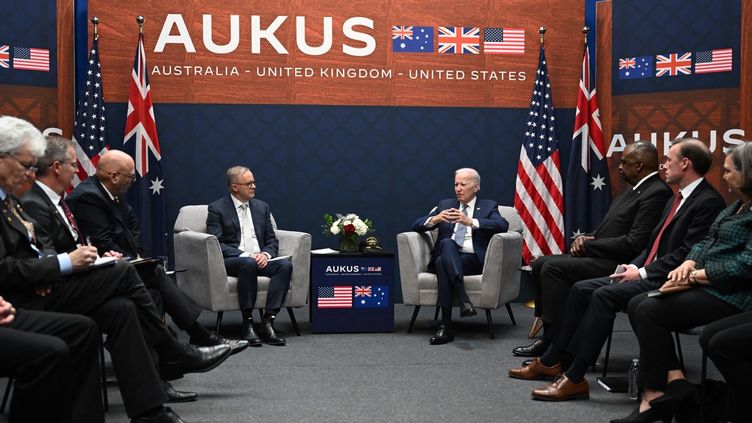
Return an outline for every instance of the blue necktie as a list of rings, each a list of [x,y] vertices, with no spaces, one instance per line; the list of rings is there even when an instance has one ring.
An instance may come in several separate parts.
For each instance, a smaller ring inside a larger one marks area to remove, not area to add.
[[[464,242],[465,235],[468,227],[461,223],[457,223],[458,226],[453,238],[456,243],[461,247],[463,246]],[[468,205],[464,204],[461,209],[464,215],[467,216],[467,209]]]

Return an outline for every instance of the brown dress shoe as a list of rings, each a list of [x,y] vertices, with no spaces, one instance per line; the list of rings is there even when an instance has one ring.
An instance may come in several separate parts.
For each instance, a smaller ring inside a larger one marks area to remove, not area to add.
[[[589,386],[586,379],[578,383],[574,383],[563,374],[551,384],[542,388],[536,389],[532,391],[532,398],[536,400],[551,401],[564,401],[578,399],[589,399]]]
[[[510,369],[508,373],[510,377],[519,379],[530,380],[552,380],[562,372],[561,364],[557,364],[553,366],[549,367],[546,366],[541,363],[539,358],[534,358],[530,363],[530,364],[521,368],[516,368]]]

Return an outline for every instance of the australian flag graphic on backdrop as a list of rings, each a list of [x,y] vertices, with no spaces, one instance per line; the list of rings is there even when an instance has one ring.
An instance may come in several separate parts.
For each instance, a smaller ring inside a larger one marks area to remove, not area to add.
[[[353,308],[384,308],[389,307],[389,285],[365,285],[363,286],[353,286]]]
[[[8,57],[2,61],[7,63],[7,67],[0,64],[0,83],[10,85],[19,85],[43,87],[57,87],[57,48],[56,29],[57,25],[56,2],[47,0],[23,0],[25,1],[4,2],[0,8],[0,46],[7,46]],[[30,48],[36,49],[41,52],[47,49],[49,71],[29,70],[21,66],[15,66],[14,59],[16,55],[23,60],[19,52],[28,52]]]
[[[741,0],[666,0],[658,2],[647,2],[643,0],[620,0],[613,2],[612,51],[612,64],[613,68],[612,91],[615,95],[738,87],[740,82],[739,61],[741,26]],[[734,51],[731,72],[699,73],[694,72],[698,52],[729,48]],[[657,56],[672,53],[680,54],[692,52],[692,66],[689,74],[684,74],[680,77],[656,77],[655,66]]]
[[[392,26],[392,48],[393,52],[420,53],[434,53],[434,28],[429,26]]]

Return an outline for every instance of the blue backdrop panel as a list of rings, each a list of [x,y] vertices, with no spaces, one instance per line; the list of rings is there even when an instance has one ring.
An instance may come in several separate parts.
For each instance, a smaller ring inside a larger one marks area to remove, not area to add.
[[[407,230],[416,218],[426,214],[441,199],[453,196],[453,171],[460,167],[475,167],[482,176],[481,197],[494,199],[505,205],[512,205],[517,164],[528,111],[520,109],[357,107],[347,106],[213,105],[182,105],[158,104],[154,107],[161,145],[166,186],[167,222],[170,230],[181,206],[189,204],[205,204],[226,193],[224,173],[230,165],[241,164],[252,168],[257,184],[257,196],[270,204],[280,228],[312,233],[314,248],[337,247],[336,239],[326,237],[320,232],[324,213],[354,212],[375,222],[376,234],[386,249],[395,250],[397,233]],[[107,104],[108,133],[111,147],[122,148],[122,140],[112,140],[123,133],[126,104]],[[557,114],[559,140],[571,139],[574,110],[558,109]],[[564,140],[561,150],[565,167],[570,143]]]
[[[0,46],[5,45],[9,46],[11,61],[10,68],[0,67],[0,84],[37,86],[42,87],[57,87],[57,46],[56,29],[57,23],[56,2],[52,0],[25,0],[19,1],[3,2],[0,8]],[[12,62],[14,55],[14,49],[19,47],[49,50],[49,71],[37,71],[18,69],[14,69]]]
[[[669,91],[735,87],[739,84],[741,0],[667,0],[655,2],[640,0],[615,0],[613,4],[613,83],[613,95]],[[691,52],[694,66],[698,51],[733,48],[733,71],[695,75],[693,66],[691,75],[684,75],[655,77],[655,67],[656,55]],[[620,78],[619,58],[636,58],[645,57],[653,60],[652,77],[629,79]]]

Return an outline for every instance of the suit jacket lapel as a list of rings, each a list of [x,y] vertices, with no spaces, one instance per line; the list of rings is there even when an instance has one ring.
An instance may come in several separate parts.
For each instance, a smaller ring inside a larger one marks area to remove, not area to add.
[[[263,233],[262,229],[264,224],[263,215],[254,201],[250,200],[249,205],[251,212],[252,219],[257,240],[259,244],[260,249],[263,245],[264,240],[263,237]]]
[[[21,233],[24,237],[28,239],[28,230],[9,207],[3,201],[0,207],[2,209],[3,217],[8,223],[9,226],[14,229]],[[16,207],[15,202],[11,199],[14,208]]]
[[[238,214],[233,201],[230,194],[226,198],[225,196],[224,206],[226,209],[225,214],[229,216],[234,228],[234,233],[240,234],[241,229]],[[238,239],[240,238],[238,234]]]
[[[53,216],[57,219],[62,228],[64,233],[69,239],[70,243],[75,243],[75,240],[72,235],[69,229],[68,223],[66,217],[61,215],[55,204],[51,200],[45,192],[36,183],[32,187],[32,191],[38,195],[44,202],[48,207]],[[54,238],[52,241],[54,242]]]

